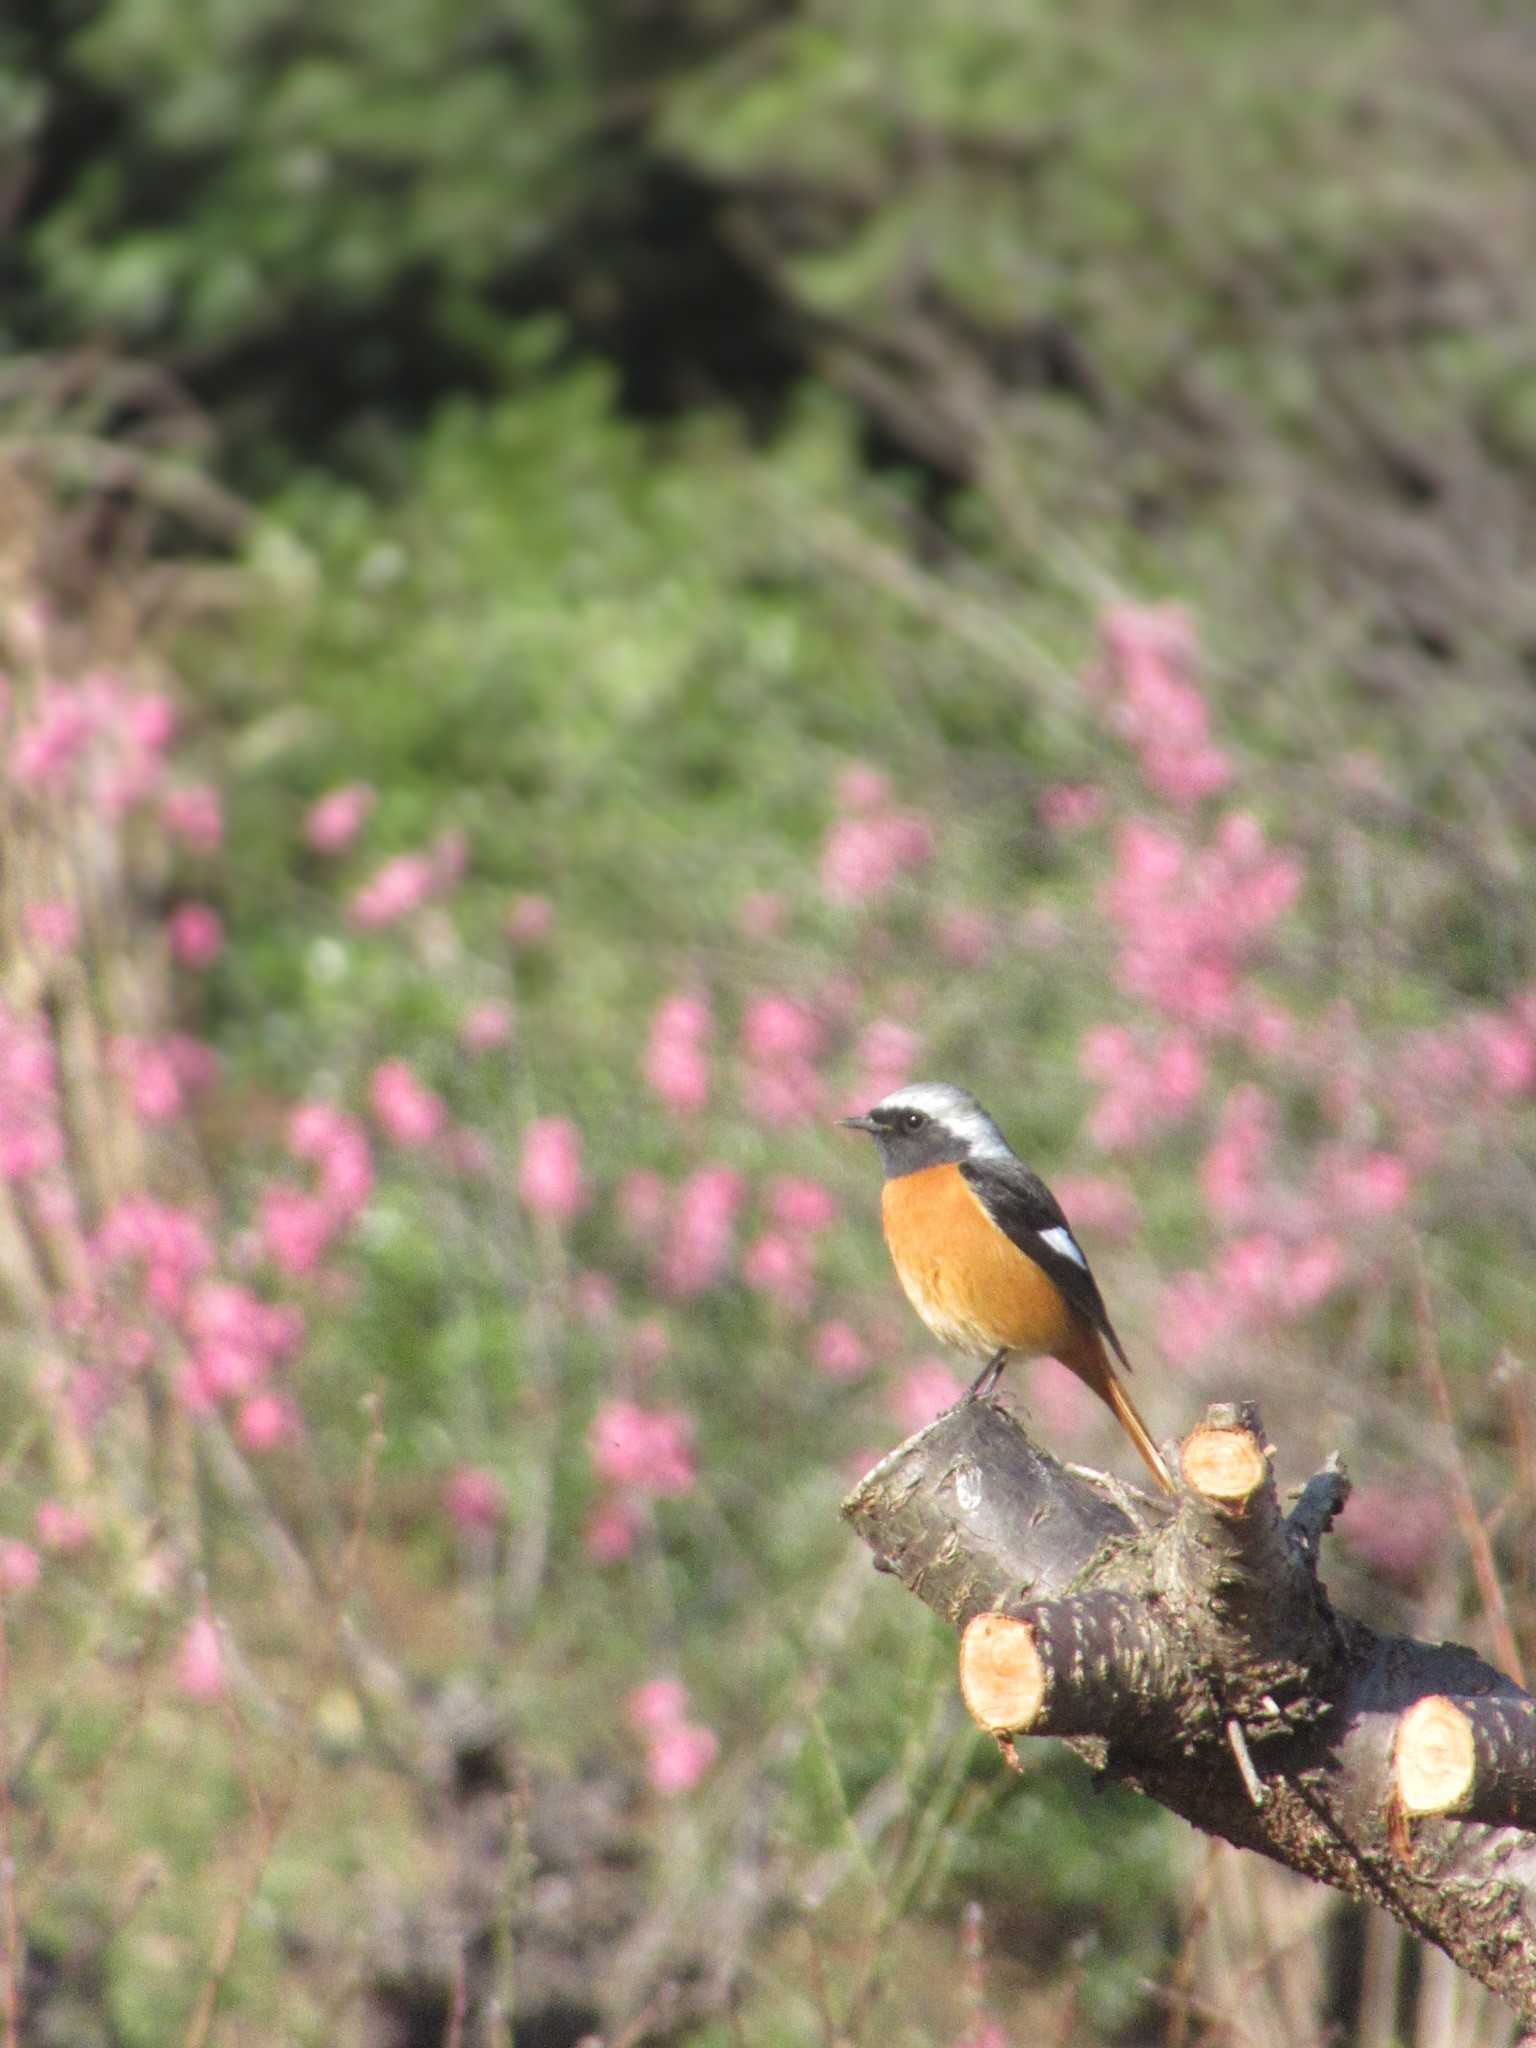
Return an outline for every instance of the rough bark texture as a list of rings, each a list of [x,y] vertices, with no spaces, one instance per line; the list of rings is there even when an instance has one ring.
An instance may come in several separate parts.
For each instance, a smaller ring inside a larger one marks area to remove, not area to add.
[[[1519,1687],[1464,1647],[1388,1636],[1335,1612],[1317,1573],[1319,1542],[1349,1493],[1336,1459],[1309,1481],[1288,1517],[1276,1497],[1266,1436],[1253,1408],[1214,1407],[1184,1445],[1177,1498],[1148,1502],[1108,1480],[1057,1464],[999,1407],[978,1401],[957,1406],[885,1458],[848,1497],[843,1511],[886,1569],[962,1632],[962,1682],[973,1711],[1008,1746],[1014,1733],[1062,1734],[1092,1766],[1144,1792],[1200,1828],[1386,1908],[1536,2022],[1536,1838],[1536,1705]],[[1451,1808],[1417,1811],[1443,1782]],[[965,1633],[979,1615],[1009,1618]]]

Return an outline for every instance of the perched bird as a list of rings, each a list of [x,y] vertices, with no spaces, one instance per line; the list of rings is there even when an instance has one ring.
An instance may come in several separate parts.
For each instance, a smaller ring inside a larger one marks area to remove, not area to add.
[[[1082,1250],[1050,1188],[1015,1155],[998,1128],[972,1095],[947,1083],[904,1086],[844,1125],[873,1135],[885,1170],[882,1204],[883,1232],[902,1287],[923,1322],[937,1339],[986,1362],[966,1398],[990,1394],[1012,1356],[1052,1355],[1075,1373],[1110,1407],[1163,1489],[1174,1490],[1163,1459],[1119,1379],[1110,1350],[1128,1372],[1131,1368]]]

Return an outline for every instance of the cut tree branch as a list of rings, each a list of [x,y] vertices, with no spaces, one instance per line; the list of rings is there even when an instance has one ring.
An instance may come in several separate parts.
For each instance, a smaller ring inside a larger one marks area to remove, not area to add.
[[[1125,1782],[1204,1830],[1383,1907],[1536,2022],[1536,1702],[1467,1648],[1388,1635],[1335,1612],[1317,1572],[1321,1540],[1349,1494],[1337,1458],[1308,1482],[1288,1516],[1276,1496],[1269,1447],[1255,1408],[1215,1405],[1179,1448],[1177,1498],[1148,1502],[1098,1475],[1061,1467],[992,1403],[964,1402],[889,1454],[848,1497],[843,1511],[886,1569],[961,1632],[960,1680],[971,1715],[1011,1752],[1015,1735],[1061,1735],[1095,1770]]]

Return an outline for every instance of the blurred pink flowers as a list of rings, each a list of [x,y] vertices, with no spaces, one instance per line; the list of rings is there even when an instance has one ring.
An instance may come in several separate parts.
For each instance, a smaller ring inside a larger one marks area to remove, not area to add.
[[[1387,1577],[1409,1585],[1419,1581],[1444,1550],[1450,1527],[1450,1511],[1431,1482],[1411,1485],[1372,1482],[1356,1486],[1336,1527],[1339,1536]]]
[[[696,1170],[680,1187],[666,1233],[656,1274],[656,1283],[663,1295],[685,1300],[706,1291],[722,1278],[730,1259],[736,1224],[747,1190],[742,1176],[727,1167],[713,1166]]]
[[[217,790],[209,783],[183,786],[167,791],[161,802],[161,820],[168,834],[198,853],[210,853],[219,849],[223,836],[223,817],[222,802]]]
[[[204,1613],[194,1618],[183,1638],[175,1663],[174,1672],[176,1687],[188,1698],[199,1703],[211,1703],[223,1695],[226,1683],[224,1655],[218,1628],[211,1615]]]
[[[1108,807],[1103,789],[1095,785],[1062,783],[1049,786],[1041,792],[1038,802],[1038,813],[1041,823],[1049,830],[1065,835],[1085,830],[1102,821]]]
[[[42,1561],[37,1550],[31,1545],[21,1539],[6,1539],[0,1542],[0,1588],[7,1592],[18,1592],[28,1590],[36,1584],[40,1576]]]
[[[662,1001],[653,1018],[644,1064],[645,1079],[668,1108],[677,1114],[694,1115],[702,1111],[708,1102],[710,1081],[706,1049],[713,1030],[713,1015],[705,998],[681,992]]]
[[[465,1464],[454,1468],[445,1481],[443,1488],[443,1504],[448,1515],[460,1532],[468,1535],[489,1533],[498,1528],[507,1514],[507,1498],[505,1488],[497,1476],[483,1467]]]
[[[956,1404],[964,1391],[964,1384],[939,1359],[927,1359],[907,1370],[892,1391],[891,1409],[900,1425],[910,1433],[921,1429]]]
[[[418,1149],[431,1143],[444,1129],[448,1114],[442,1098],[422,1084],[406,1061],[394,1058],[375,1067],[370,1081],[369,1100],[373,1115],[384,1135],[403,1148]]]
[[[583,1176],[580,1133],[571,1121],[557,1116],[533,1120],[524,1131],[516,1182],[521,1199],[531,1211],[559,1223],[569,1223],[586,1209],[589,1193]]]
[[[438,886],[438,875],[430,856],[418,853],[399,854],[386,861],[352,898],[349,911],[352,923],[361,930],[380,930],[398,921],[421,907],[432,897]]]
[[[812,1262],[810,1249],[804,1235],[768,1231],[752,1241],[743,1252],[741,1278],[748,1288],[772,1298],[792,1315],[803,1315],[809,1310],[812,1293]]]
[[[171,913],[167,929],[172,954],[180,964],[194,970],[206,969],[219,955],[224,946],[224,929],[218,914],[207,904],[188,902],[180,905]]]
[[[694,1450],[695,1426],[692,1417],[679,1409],[648,1409],[630,1400],[611,1399],[600,1405],[588,1433],[588,1449],[594,1472],[603,1482],[657,1497],[673,1497],[689,1491],[696,1478]]]
[[[845,1321],[834,1319],[818,1325],[811,1337],[811,1357],[818,1371],[833,1380],[848,1381],[862,1377],[868,1369],[869,1363],[867,1348],[855,1329]]]
[[[839,1207],[836,1199],[822,1183],[805,1177],[779,1176],[771,1182],[768,1191],[768,1208],[774,1223],[782,1230],[814,1234],[827,1229],[838,1221]]]
[[[633,1689],[626,1703],[626,1716],[635,1732],[645,1739],[647,1750],[647,1775],[654,1790],[664,1796],[678,1796],[694,1789],[711,1768],[718,1754],[718,1739],[712,1729],[687,1720],[688,1698],[686,1688],[676,1679],[657,1679]]]
[[[473,1005],[464,1015],[459,1026],[459,1042],[467,1052],[478,1055],[501,1048],[511,1041],[514,1030],[514,1014],[510,1005],[502,1001],[491,999]]]
[[[1151,790],[1181,808],[1189,808],[1231,781],[1231,763],[1210,740],[1206,702],[1195,678],[1196,646],[1192,623],[1181,607],[1122,604],[1109,607],[1102,619],[1105,679],[1112,696],[1112,722],[1138,752],[1143,778]]]
[[[73,904],[65,900],[57,899],[28,905],[22,918],[27,936],[40,945],[62,952],[70,951],[77,943],[80,927],[79,915]]]
[[[1177,1030],[1149,1040],[1121,1026],[1099,1026],[1085,1034],[1078,1053],[1082,1073],[1099,1084],[1102,1092],[1089,1117],[1088,1130],[1095,1143],[1106,1152],[1137,1149],[1153,1134],[1185,1118],[1203,1093],[1206,1079],[1205,1059],[1192,1033]]]
[[[306,813],[302,834],[312,850],[327,855],[336,855],[352,845],[376,804],[376,792],[366,783],[352,783],[331,790],[318,799]]]

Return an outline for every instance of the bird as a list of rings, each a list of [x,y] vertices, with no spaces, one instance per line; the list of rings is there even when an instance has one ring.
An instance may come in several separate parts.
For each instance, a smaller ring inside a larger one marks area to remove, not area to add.
[[[865,1114],[840,1118],[841,1125],[873,1136],[886,1174],[881,1198],[883,1231],[901,1287],[922,1321],[939,1341],[985,1361],[964,1399],[990,1396],[1010,1360],[1051,1354],[1072,1371],[1111,1409],[1163,1490],[1175,1490],[1168,1469],[1115,1368],[1132,1369],[1082,1248],[1050,1188],[1012,1150],[998,1126],[971,1093],[948,1083],[912,1083],[888,1094]]]

